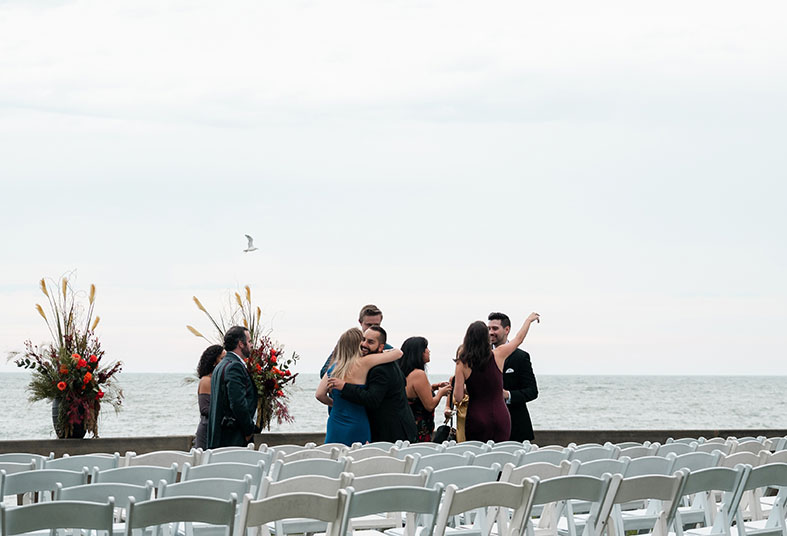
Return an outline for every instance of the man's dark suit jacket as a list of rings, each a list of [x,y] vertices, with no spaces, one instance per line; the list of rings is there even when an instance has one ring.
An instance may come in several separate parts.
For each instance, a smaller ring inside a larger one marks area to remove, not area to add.
[[[398,440],[407,440],[413,443],[416,437],[416,429],[415,420],[407,400],[405,388],[406,384],[405,378],[396,362],[390,362],[373,367],[368,373],[366,387],[346,383],[342,391],[342,397],[347,400],[365,406],[370,422],[372,441],[383,441],[394,442]]]
[[[208,448],[216,448],[226,446],[246,446],[248,442],[246,438],[254,433],[254,416],[257,405],[257,392],[252,380],[249,375],[245,363],[233,352],[228,352],[215,368],[211,377],[211,397],[210,412],[208,421],[207,442]],[[234,425],[225,426],[220,425],[226,416],[234,420]]]
[[[511,434],[510,439],[516,441],[533,440],[534,436],[531,419],[526,404],[538,397],[538,390],[536,380],[533,372],[529,353],[517,348],[505,361],[503,371],[503,387],[510,392],[510,398],[508,406],[511,418]]]

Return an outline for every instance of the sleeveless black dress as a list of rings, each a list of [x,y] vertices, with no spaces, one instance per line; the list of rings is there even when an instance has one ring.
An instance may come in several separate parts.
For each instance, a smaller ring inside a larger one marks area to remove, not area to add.
[[[505,404],[502,393],[503,389],[502,373],[497,366],[492,354],[482,366],[474,368],[465,384],[469,400],[465,424],[465,430],[466,440],[493,441],[498,442],[506,441],[510,438],[511,426],[510,414]]]

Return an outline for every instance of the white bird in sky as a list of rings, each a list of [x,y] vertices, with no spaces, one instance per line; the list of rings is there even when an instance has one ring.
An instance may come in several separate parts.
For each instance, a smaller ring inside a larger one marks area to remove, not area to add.
[[[250,235],[246,234],[245,237],[246,237],[248,241],[248,245],[247,249],[243,250],[245,252],[251,252],[256,250],[259,248],[254,247],[253,240],[253,239]]]

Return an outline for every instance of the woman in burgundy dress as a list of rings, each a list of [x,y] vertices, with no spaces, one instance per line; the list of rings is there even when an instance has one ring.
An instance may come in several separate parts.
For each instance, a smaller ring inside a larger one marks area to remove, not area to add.
[[[505,359],[523,342],[533,321],[540,322],[538,313],[531,313],[513,339],[492,349],[487,326],[483,321],[475,321],[467,329],[461,352],[456,360],[454,398],[456,402],[461,401],[466,391],[469,397],[465,426],[466,440],[472,440],[501,442],[509,439],[511,426],[510,415],[504,401],[502,376]]]

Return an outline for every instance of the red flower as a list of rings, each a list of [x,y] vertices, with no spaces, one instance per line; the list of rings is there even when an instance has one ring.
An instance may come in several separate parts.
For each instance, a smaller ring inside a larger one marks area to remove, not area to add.
[[[261,365],[258,364],[256,367],[257,372],[260,373],[262,372],[262,368]]]
[[[104,397],[104,392],[99,390],[97,394],[96,395],[95,399],[98,400]]]
[[[66,374],[68,373],[68,369],[65,365],[61,366],[59,371],[61,375],[62,374]]]
[[[89,360],[90,363],[96,363],[98,360],[97,356],[95,355],[90,355]]]
[[[278,397],[282,397],[284,393],[283,392],[282,390],[278,390],[276,394]]]
[[[277,362],[275,355],[271,355],[270,359],[269,361],[274,364],[278,363]]]
[[[75,353],[73,355],[72,353],[72,358],[76,360],[81,358],[81,356],[79,354]]]
[[[89,372],[87,372],[84,376],[83,382],[86,384],[91,381],[92,377],[93,377],[91,373]]]
[[[285,376],[290,376],[291,374],[292,373],[288,370],[285,370],[284,373]]]
[[[79,368],[83,368],[87,367],[87,361],[86,361],[83,359],[79,359],[77,363],[77,365]]]
[[[275,366],[271,369],[274,374],[279,374],[282,372]]]
[[[275,357],[277,355],[277,351],[275,349],[271,349],[271,352],[270,350],[271,357]]]
[[[63,391],[66,389],[66,383],[62,381],[58,383],[57,382],[57,386],[58,390]]]

